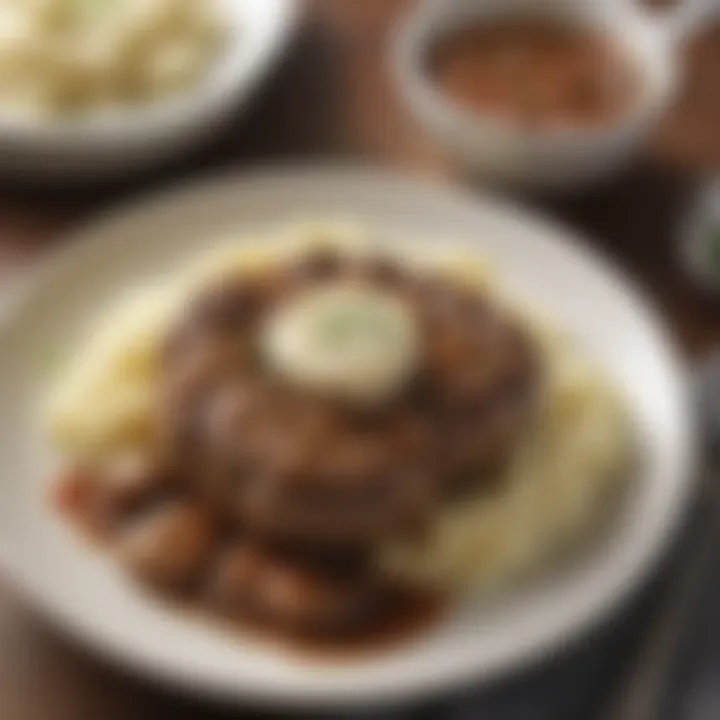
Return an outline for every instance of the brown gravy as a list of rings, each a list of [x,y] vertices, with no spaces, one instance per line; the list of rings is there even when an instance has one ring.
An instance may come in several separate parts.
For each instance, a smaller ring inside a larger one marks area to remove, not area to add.
[[[429,59],[429,72],[446,94],[464,108],[534,126],[570,126],[591,127],[613,122],[630,110],[639,90],[639,76],[631,62],[611,40],[601,34],[557,25],[538,23],[499,22],[491,25],[470,27],[454,32],[436,46]]]
[[[364,655],[391,649],[417,637],[441,620],[448,606],[447,598],[441,594],[398,586],[387,590],[394,595],[394,601],[388,604],[383,614],[361,630],[339,635],[319,635],[295,631],[266,622],[247,614],[230,618],[224,621],[224,626],[230,631],[240,632],[262,641],[282,646],[304,656],[317,658],[321,660],[339,658],[343,660],[354,657],[361,659]],[[211,621],[218,621],[218,615],[201,611],[204,617],[209,616]]]
[[[687,41],[684,50],[684,64],[683,81],[677,101],[669,111],[656,140],[656,149],[661,157],[683,167],[715,172],[720,166],[720,79],[717,70],[720,66],[720,22],[709,23]]]
[[[50,503],[57,512],[77,529],[84,538],[100,544],[108,538],[107,528],[101,527],[91,510],[96,484],[92,475],[76,470],[63,473],[52,485],[50,492]]]
[[[230,617],[218,614],[215,608],[204,607],[202,597],[192,599],[178,598],[179,609],[213,622],[218,622],[231,633],[242,633],[262,641],[280,645],[303,655],[324,659],[356,657],[394,647],[419,635],[441,619],[448,606],[447,597],[440,593],[394,584],[387,587],[388,601],[382,614],[370,625],[354,632],[338,635],[317,635],[280,627],[249,613]],[[78,530],[81,536],[93,543],[104,545],[111,542],[112,534],[108,527],[98,524],[90,510],[95,482],[91,475],[79,472],[67,472],[53,483],[50,499],[51,505]],[[164,593],[163,599],[170,600]]]

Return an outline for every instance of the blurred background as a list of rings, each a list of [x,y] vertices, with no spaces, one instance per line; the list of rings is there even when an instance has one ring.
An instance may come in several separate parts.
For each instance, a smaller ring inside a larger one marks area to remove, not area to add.
[[[24,175],[3,172],[0,150],[0,280],[8,291],[60,242],[63,232],[114,205],[196,176],[272,163],[325,163],[339,161],[377,164],[477,187],[483,183],[471,179],[414,120],[387,68],[387,48],[396,21],[413,6],[413,0],[307,0],[302,26],[293,37],[292,46],[249,106],[200,148],[128,178],[92,183],[39,182]],[[720,341],[720,309],[715,292],[684,267],[682,242],[698,208],[720,207],[720,195],[713,201],[713,181],[720,168],[720,10],[694,26],[680,48],[683,69],[680,91],[636,159],[619,173],[591,187],[548,197],[516,190],[523,201],[583,232],[639,280],[656,302],[691,364],[709,358]],[[720,591],[720,551],[715,537],[698,550],[691,537],[637,603],[637,607],[606,637],[590,639],[569,664],[565,658],[496,690],[462,698],[443,698],[428,706],[387,713],[387,717],[516,719],[622,717],[611,710],[647,657],[648,636],[657,636],[661,627],[672,627],[671,655],[661,688],[654,688],[652,710],[630,710],[629,720],[712,720],[720,717],[720,620],[716,617]],[[100,664],[47,628],[0,580],[0,717],[4,720],[63,720],[256,717],[254,712],[240,713],[172,697]],[[709,546],[715,552],[686,596],[677,587],[678,567]],[[720,244],[720,211],[707,232]],[[651,2],[648,10],[665,13],[673,2]],[[663,652],[658,644],[650,655]],[[703,522],[718,523],[713,515]]]

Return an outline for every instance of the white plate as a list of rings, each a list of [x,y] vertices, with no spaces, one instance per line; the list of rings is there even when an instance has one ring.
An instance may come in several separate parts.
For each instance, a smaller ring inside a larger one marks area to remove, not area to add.
[[[644,576],[675,529],[689,496],[693,437],[685,380],[672,346],[647,303],[612,266],[563,231],[513,207],[466,196],[443,186],[420,184],[373,171],[344,169],[277,171],[215,181],[177,192],[98,222],[61,254],[12,308],[0,330],[0,406],[0,545],[6,569],[31,601],[86,644],[126,666],[181,688],[210,696],[288,705],[374,703],[422,695],[468,681],[489,679],[554,650],[607,613]],[[466,245],[492,258],[516,290],[556,315],[581,341],[625,392],[642,431],[642,459],[630,492],[611,530],[589,549],[573,569],[554,573],[493,604],[471,597],[460,603],[448,620],[402,647],[342,662],[311,660],[178,612],[150,599],[124,580],[107,557],[82,543],[49,509],[44,498],[53,465],[37,419],[37,406],[47,381],[48,363],[69,350],[82,325],[103,303],[157,269],[166,268],[233,232],[244,234],[294,218],[323,218],[354,217],[388,238],[410,238],[417,243]]]

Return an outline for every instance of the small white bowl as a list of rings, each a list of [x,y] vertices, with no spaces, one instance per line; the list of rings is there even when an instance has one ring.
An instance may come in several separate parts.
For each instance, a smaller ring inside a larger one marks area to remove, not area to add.
[[[392,44],[392,68],[401,93],[418,123],[467,169],[488,180],[506,184],[546,188],[570,188],[608,176],[628,160],[652,129],[674,96],[679,72],[678,40],[704,15],[706,0],[689,0],[676,15],[659,20],[633,2],[578,0],[448,0],[422,3],[401,22]],[[561,22],[610,34],[638,65],[644,74],[643,89],[632,111],[621,119],[605,127],[589,129],[529,129],[480,111],[468,111],[452,101],[434,82],[427,71],[427,55],[437,42],[459,28],[509,17],[528,18]]]
[[[292,31],[299,19],[299,0],[264,0],[260,2],[240,2],[223,0],[222,7],[227,16],[229,36],[220,58],[205,80],[191,90],[176,97],[146,106],[80,119],[31,121],[4,115],[0,105],[0,175],[53,181],[103,179],[142,169],[169,159],[209,138],[240,110],[287,46]]]

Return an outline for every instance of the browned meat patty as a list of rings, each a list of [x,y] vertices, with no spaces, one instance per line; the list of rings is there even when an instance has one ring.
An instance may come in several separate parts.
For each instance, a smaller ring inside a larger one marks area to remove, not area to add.
[[[387,260],[348,259],[323,251],[250,281],[230,280],[200,295],[189,306],[183,321],[168,338],[159,421],[165,436],[167,453],[188,476],[197,492],[224,516],[234,518],[244,529],[267,536],[296,538],[300,542],[369,543],[416,528],[448,493],[478,485],[507,454],[533,411],[538,381],[537,358],[529,339],[514,322],[482,297],[434,274],[417,275]],[[401,395],[382,407],[364,411],[300,393],[266,372],[257,355],[258,326],[269,311],[302,290],[347,277],[404,296],[415,310],[423,333],[424,361]]]
[[[112,546],[123,566],[143,583],[166,592],[194,597],[233,617],[251,617],[288,633],[335,639],[383,626],[383,617],[409,606],[375,567],[378,545],[392,536],[422,532],[433,513],[451,495],[483,486],[507,457],[535,408],[540,376],[536,351],[521,327],[484,298],[432,273],[414,274],[387,260],[350,259],[323,251],[285,265],[252,280],[230,280],[216,285],[192,300],[183,319],[167,338],[156,417],[162,447],[153,467],[128,464],[100,477],[79,473],[68,478],[59,497],[60,506]],[[323,283],[348,278],[400,295],[415,310],[422,337],[422,356],[414,375],[400,393],[380,406],[362,409],[298,391],[268,372],[258,356],[258,329],[269,312],[298,293]]]
[[[246,545],[235,545],[221,554],[209,579],[210,601],[230,616],[250,616],[260,621],[298,633],[329,635],[350,634],[363,627],[382,606],[383,595],[377,578],[365,571],[358,573],[329,573],[318,568]]]
[[[178,501],[162,504],[134,519],[116,539],[116,550],[121,562],[130,572],[149,584],[161,588],[176,590],[186,590],[202,573],[209,558],[213,544],[214,529],[210,516],[199,507],[192,503]]]

